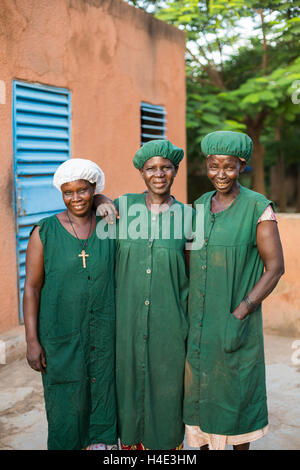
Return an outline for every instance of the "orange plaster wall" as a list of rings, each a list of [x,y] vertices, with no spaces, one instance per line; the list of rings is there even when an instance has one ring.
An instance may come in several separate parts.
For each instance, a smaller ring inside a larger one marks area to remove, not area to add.
[[[123,0],[44,0],[0,0],[0,79],[6,84],[6,104],[0,104],[0,127],[1,131],[0,148],[1,161],[0,184],[0,212],[1,216],[0,233],[1,258],[0,267],[0,331],[6,330],[18,324],[17,280],[13,199],[12,138],[12,80],[16,79],[67,88],[72,91],[72,156],[92,159],[99,164],[105,172],[107,184],[104,192],[112,198],[127,192],[138,192],[145,189],[139,174],[132,164],[132,159],[140,144],[140,101],[165,106],[167,113],[167,137],[176,145],[185,148],[185,67],[184,63],[185,37],[183,33],[143,12],[127,5]],[[186,164],[184,160],[174,183],[173,195],[181,201],[186,202]]]
[[[263,314],[264,328],[266,332],[274,333],[289,336],[296,336],[300,337],[300,214],[276,214],[283,249],[285,265],[285,272],[275,289],[267,299],[263,303]]]
[[[14,212],[12,196],[13,192],[12,146],[11,117],[11,100],[7,97],[11,95],[11,89],[8,85],[6,88],[6,104],[0,104],[0,127],[1,131],[0,146],[1,165],[0,180],[0,213],[1,217],[0,230],[0,245],[1,249],[0,262],[0,331],[6,329],[6,326],[16,325],[18,318],[17,275],[15,245],[15,233]],[[5,78],[1,72],[1,80]]]

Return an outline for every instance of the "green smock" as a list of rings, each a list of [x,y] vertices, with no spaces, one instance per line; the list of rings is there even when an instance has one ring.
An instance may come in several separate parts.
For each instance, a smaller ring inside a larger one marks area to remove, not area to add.
[[[93,443],[113,444],[117,442],[116,427],[116,406],[114,373],[115,361],[115,321],[114,276],[115,240],[98,240],[95,230],[88,240],[88,244],[85,250],[90,256],[86,259],[86,269],[78,255],[82,249],[80,242],[63,227],[55,214],[38,222],[40,238],[43,243],[45,279],[41,292],[39,316],[39,337],[46,354],[46,374],[42,374],[48,425],[48,449],[71,450],[79,450]]]
[[[172,449],[183,443],[184,429],[182,413],[183,399],[184,368],[186,352],[188,279],[184,255],[185,245],[189,237],[185,238],[183,227],[184,219],[192,219],[192,208],[176,201],[163,213],[155,214],[148,210],[145,200],[145,194],[126,194],[127,209],[121,210],[121,198],[115,201],[120,210],[119,235],[117,241],[116,264],[116,375],[120,442],[125,445],[133,445],[139,443],[150,449]],[[162,233],[162,217],[169,217],[171,221],[176,217],[176,223],[171,223],[170,235]],[[181,222],[175,215],[175,209],[182,213],[185,207],[187,211]],[[144,238],[135,238],[133,229],[137,226]],[[140,204],[141,213],[137,212],[139,207],[134,204]],[[123,220],[123,232],[120,227]],[[129,235],[126,239],[126,230]]]
[[[261,306],[243,320],[238,320],[232,313],[261,277],[264,269],[256,244],[256,227],[259,218],[271,202],[262,195],[241,186],[239,194],[228,209],[218,213],[211,213],[211,200],[216,191],[205,193],[194,204],[204,204],[204,229],[205,239],[203,247],[199,250],[191,252],[190,269],[189,314],[190,327],[188,341],[185,381],[184,422],[189,425],[198,425],[203,432],[224,435],[236,435],[255,431],[267,425],[268,421],[267,411],[263,338]]]

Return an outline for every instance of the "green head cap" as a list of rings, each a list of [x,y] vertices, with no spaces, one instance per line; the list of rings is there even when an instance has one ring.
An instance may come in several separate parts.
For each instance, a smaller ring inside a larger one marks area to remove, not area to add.
[[[228,131],[216,131],[206,135],[203,139],[201,143],[201,149],[205,156],[212,155],[232,155],[245,160],[248,162],[252,154],[253,148],[253,143],[251,138],[247,134],[238,132]]]
[[[174,145],[168,140],[153,140],[144,144],[136,153],[133,160],[133,164],[137,169],[141,169],[144,165],[147,160],[155,156],[160,156],[169,159],[176,166],[178,166],[184,155],[183,149],[179,148]]]

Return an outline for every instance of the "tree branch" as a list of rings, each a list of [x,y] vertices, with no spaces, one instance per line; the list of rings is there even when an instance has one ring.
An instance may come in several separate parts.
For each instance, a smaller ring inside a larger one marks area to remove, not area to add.
[[[219,72],[218,71],[215,66],[215,65],[210,62],[207,58],[205,52],[202,47],[199,45],[198,46],[201,53],[203,52],[203,55],[205,59],[209,63],[206,65],[202,64],[197,56],[196,56],[192,53],[188,47],[186,47],[187,52],[188,52],[195,61],[207,74],[210,80],[211,84],[217,88],[224,90],[225,90],[225,86]]]
[[[267,71],[267,62],[268,64],[267,51],[268,47],[267,42],[265,31],[265,22],[264,13],[262,8],[258,9],[260,10],[253,10],[256,11],[260,16],[261,20],[261,24],[263,39],[263,49],[262,64],[262,68],[265,75]]]
[[[267,109],[262,109],[255,118],[249,117],[251,116],[246,116],[243,122],[248,127],[254,130],[258,130],[262,127],[263,123],[269,112]]]
[[[217,35],[216,36],[216,41],[217,43],[220,56],[220,61],[222,73],[222,81],[224,81],[224,68],[222,54],[222,49],[221,44]]]

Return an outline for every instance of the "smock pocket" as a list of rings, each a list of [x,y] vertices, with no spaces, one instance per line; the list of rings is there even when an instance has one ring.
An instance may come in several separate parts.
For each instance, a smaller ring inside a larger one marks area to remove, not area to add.
[[[244,319],[240,320],[231,313],[228,317],[225,329],[225,333],[224,348],[225,352],[230,353],[235,351],[242,347],[246,343],[248,335],[249,323],[249,314]]]
[[[46,373],[48,377],[48,381],[49,385],[63,384],[77,382],[85,379],[87,375],[86,370],[86,366],[79,331],[75,331],[67,335],[53,338],[47,340],[47,345],[45,345],[46,355]]]

